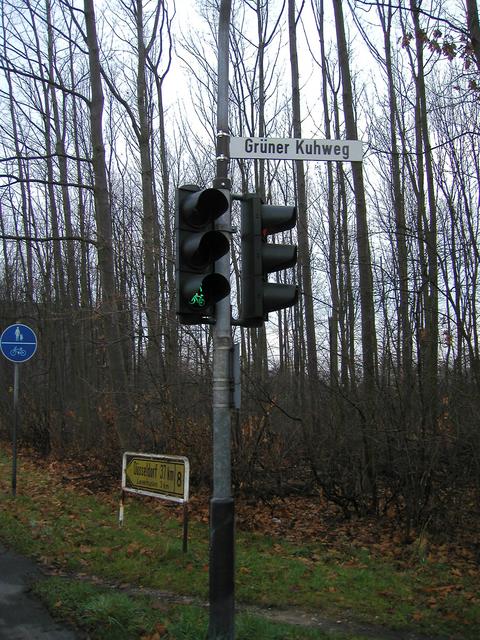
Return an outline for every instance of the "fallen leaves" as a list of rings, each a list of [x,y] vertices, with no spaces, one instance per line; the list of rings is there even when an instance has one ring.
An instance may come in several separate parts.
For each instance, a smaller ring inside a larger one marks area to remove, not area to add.
[[[79,550],[82,555],[84,555],[92,553],[92,547],[85,545],[80,545]]]
[[[141,635],[141,640],[159,640],[163,637],[168,633],[167,627],[161,623],[157,623],[152,634]]]
[[[126,556],[131,557],[137,555],[141,555],[147,557],[152,557],[156,554],[153,548],[143,545],[136,541],[129,544],[126,548]]]
[[[341,512],[318,495],[251,500],[243,496],[236,497],[236,524],[238,533],[254,531],[269,538],[265,553],[292,558],[303,565],[291,587],[292,592],[301,591],[303,576],[308,577],[325,568],[328,577],[318,586],[321,593],[332,594],[326,598],[339,604],[342,600],[346,582],[368,571],[371,558],[389,563],[400,574],[412,571],[413,583],[405,594],[397,594],[386,581],[379,582],[378,593],[373,586],[372,592],[386,612],[397,603],[395,598],[401,598],[408,608],[410,621],[426,624],[433,617],[464,624],[465,611],[480,602],[480,595],[476,589],[480,575],[478,560],[480,541],[459,531],[455,531],[456,538],[449,541],[436,542],[424,532],[412,536],[407,541],[393,515],[383,518],[353,518],[345,521]],[[43,541],[60,525],[62,539],[81,553],[80,566],[87,574],[99,554],[106,556],[106,562],[118,552],[133,560],[143,556],[150,558],[155,556],[153,539],[158,535],[157,531],[145,531],[140,540],[126,542],[116,548],[110,538],[96,537],[100,527],[113,526],[102,510],[106,504],[110,514],[116,514],[118,494],[102,494],[97,501],[104,506],[90,515],[86,525],[81,519],[83,511],[92,511],[80,499],[84,489],[78,468],[56,462],[33,488],[29,498],[36,504],[31,519],[25,521],[18,502],[11,506],[19,522]],[[194,490],[189,505],[189,516],[192,523],[209,523],[209,492]],[[176,505],[145,499],[145,503],[161,518],[181,520],[182,514]],[[182,566],[188,577],[200,571],[208,574],[209,564],[193,563],[188,559]],[[239,563],[237,569],[239,581],[250,582],[255,571],[247,562]],[[62,567],[68,560],[55,550],[55,558],[50,557],[51,550],[45,547],[43,561],[48,564],[55,561]],[[54,496],[60,478],[69,478],[68,487],[61,481],[62,499],[71,491],[75,498],[62,503]],[[165,628],[160,626],[144,636],[144,640],[159,640],[166,634]],[[34,467],[28,460],[21,464],[27,470]],[[90,528],[91,520],[96,522],[96,530]],[[285,541],[295,546],[294,553]],[[48,502],[43,499],[45,495],[52,496]],[[96,539],[101,540],[101,545],[96,546]]]
[[[425,587],[423,589],[424,592],[432,594],[446,595],[453,592],[463,590],[463,585],[459,584],[450,584],[448,585],[441,585]]]

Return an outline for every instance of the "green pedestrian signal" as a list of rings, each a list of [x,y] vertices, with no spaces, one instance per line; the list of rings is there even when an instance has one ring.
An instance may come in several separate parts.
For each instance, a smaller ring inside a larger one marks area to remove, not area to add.
[[[261,326],[268,318],[268,313],[294,305],[298,299],[298,287],[293,284],[286,284],[268,281],[268,274],[295,266],[297,259],[297,248],[293,245],[268,243],[269,236],[293,228],[296,223],[296,207],[289,206],[265,205],[258,194],[248,194],[242,196],[241,279],[241,295],[240,326]]]
[[[215,262],[229,252],[230,245],[227,236],[215,228],[215,220],[228,211],[229,201],[221,190],[212,188],[202,190],[197,185],[185,185],[177,188],[176,203],[175,244],[176,248],[176,311],[181,324],[199,324],[210,321],[215,313],[215,304],[230,294],[230,283],[225,277],[215,271]]]

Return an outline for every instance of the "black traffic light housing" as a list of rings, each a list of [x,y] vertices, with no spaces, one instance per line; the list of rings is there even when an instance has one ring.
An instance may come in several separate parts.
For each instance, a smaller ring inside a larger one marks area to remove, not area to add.
[[[242,196],[241,229],[241,307],[239,325],[244,326],[261,326],[268,318],[268,313],[294,305],[298,299],[298,289],[297,285],[268,282],[268,274],[295,266],[297,259],[297,247],[293,245],[268,243],[268,236],[293,228],[296,223],[296,207],[289,206],[265,205],[258,194],[247,194]]]
[[[215,229],[215,220],[228,210],[229,201],[221,190],[212,188],[202,189],[195,185],[183,185],[176,190],[176,241],[176,311],[182,324],[201,324],[210,320],[214,316],[215,304],[230,293],[230,282],[222,275],[215,272],[215,261],[229,252],[229,239],[220,231]]]

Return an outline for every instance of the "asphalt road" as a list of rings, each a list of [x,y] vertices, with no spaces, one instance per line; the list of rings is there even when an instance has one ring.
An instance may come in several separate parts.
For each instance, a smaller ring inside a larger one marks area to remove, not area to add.
[[[8,550],[0,543],[0,640],[77,640],[84,639],[86,635],[82,635],[56,622],[41,603],[29,593],[29,587],[35,579],[41,577],[41,573],[33,561],[22,557]]]

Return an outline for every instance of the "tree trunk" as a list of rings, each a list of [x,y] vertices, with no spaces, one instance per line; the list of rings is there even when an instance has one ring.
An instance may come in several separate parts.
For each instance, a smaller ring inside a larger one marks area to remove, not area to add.
[[[438,272],[437,237],[437,215],[432,160],[432,152],[429,137],[424,69],[423,50],[424,43],[419,22],[419,8],[415,0],[409,0],[416,36],[416,49],[417,61],[414,73],[416,93],[416,113],[417,161],[419,184],[418,194],[419,218],[422,228],[419,232],[420,241],[425,248],[424,279],[422,286],[424,293],[424,325],[420,338],[420,349],[423,365],[420,373],[423,389],[424,418],[429,429],[435,429],[437,406],[438,384],[438,344],[439,340],[438,317]],[[428,210],[424,199],[427,198]],[[425,187],[424,174],[426,179],[426,194]]]
[[[94,180],[95,214],[97,233],[97,246],[98,264],[101,277],[102,299],[102,317],[105,345],[116,413],[116,427],[120,446],[124,449],[135,443],[133,428],[128,385],[122,347],[122,338],[120,334],[114,268],[114,256],[112,242],[112,225],[110,203],[108,188],[102,125],[104,101],[94,7],[94,0],[84,0],[87,45],[89,57],[91,94],[90,113],[92,152]]]
[[[374,448],[375,416],[375,390],[377,374],[376,367],[376,341],[373,290],[372,266],[368,230],[367,215],[362,162],[351,162],[355,198],[357,255],[358,257],[360,293],[362,351],[363,379],[362,430],[366,473],[370,488],[373,509],[377,509],[377,493]],[[358,137],[353,105],[353,97],[343,13],[341,0],[333,0],[339,62],[342,81],[343,103],[347,139],[357,141]]]
[[[470,37],[471,48],[472,48],[478,69],[480,70],[480,27],[478,13],[477,0],[466,0],[467,22],[467,27]]]
[[[339,312],[340,306],[339,295],[337,262],[338,256],[338,247],[337,240],[338,230],[334,204],[334,180],[332,163],[328,162],[326,167],[327,173],[327,187],[328,191],[327,198],[328,228],[328,252],[329,278],[331,298],[331,314],[329,318],[329,343],[330,363],[329,368],[331,388],[338,386],[339,381]],[[317,7],[315,16],[320,45],[321,59],[322,92],[324,125],[326,139],[332,139],[332,130],[329,112],[327,59],[325,47],[324,24],[324,1],[320,0]]]
[[[160,367],[161,351],[159,342],[160,338],[159,285],[158,262],[156,258],[157,212],[153,189],[153,170],[151,156],[151,140],[147,100],[146,73],[146,59],[147,53],[144,40],[143,11],[143,0],[137,0],[135,9],[138,54],[137,71],[138,142],[140,154],[143,216],[142,221],[142,230],[144,253],[145,301],[145,314],[147,321],[147,365],[153,376],[158,377]]]
[[[413,353],[412,338],[412,331],[409,314],[409,288],[408,267],[405,212],[403,193],[401,183],[400,153],[398,149],[396,126],[398,110],[394,83],[391,42],[391,31],[392,9],[389,5],[387,15],[379,8],[379,13],[382,25],[384,37],[385,59],[388,85],[390,125],[391,163],[391,170],[393,194],[393,207],[395,215],[395,231],[398,265],[399,293],[398,321],[399,333],[399,364],[401,368],[401,377],[405,384],[405,400],[408,400],[408,395],[411,391],[412,375],[412,357]]]
[[[309,228],[307,210],[307,203],[304,165],[303,161],[295,161],[295,173],[297,193],[297,223],[298,245],[298,261],[300,270],[305,314],[305,325],[307,349],[307,370],[310,385],[314,385],[318,375],[318,367],[312,285],[312,280],[309,241]],[[302,134],[301,130],[300,91],[296,29],[295,0],[288,0],[288,19],[292,88],[292,114],[293,134],[295,138],[301,138]]]

